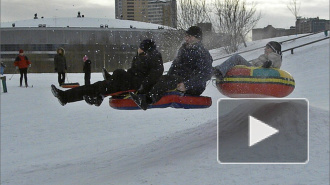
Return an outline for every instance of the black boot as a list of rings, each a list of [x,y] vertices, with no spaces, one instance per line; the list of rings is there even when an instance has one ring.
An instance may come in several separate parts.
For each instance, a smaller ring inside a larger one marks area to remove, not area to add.
[[[52,84],[51,87],[51,91],[54,96],[54,97],[58,97],[58,90],[55,86],[55,85]]]
[[[129,93],[132,99],[141,109],[146,110],[147,110],[148,106],[149,105],[147,101],[147,97],[146,94],[136,94],[133,92],[131,92]]]
[[[223,76],[221,72],[219,72],[221,71],[215,68],[213,68],[213,75],[220,81],[222,81],[224,77]]]
[[[104,67],[103,69],[102,67],[102,73],[104,80],[110,80],[111,76]]]
[[[66,105],[67,102],[63,94],[63,91],[60,90],[55,87],[55,85],[51,85],[51,91],[55,98],[56,96],[59,102],[62,106]]]
[[[94,105],[98,107],[99,106],[102,104],[104,97],[101,95],[99,95],[95,97],[90,96],[86,95],[82,97],[84,98],[83,99],[87,102],[86,103],[90,105]]]

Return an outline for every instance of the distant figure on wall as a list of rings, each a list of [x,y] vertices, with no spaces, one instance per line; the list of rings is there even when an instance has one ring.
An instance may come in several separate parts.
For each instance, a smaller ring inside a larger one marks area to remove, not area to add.
[[[31,63],[28,59],[27,56],[24,55],[24,53],[23,49],[21,49],[19,50],[19,54],[16,58],[14,63],[14,67],[15,65],[17,70],[18,69],[20,73],[20,87],[22,87],[22,83],[23,77],[24,76],[25,83],[25,87],[28,87],[27,77],[27,73],[28,67],[31,67]]]
[[[83,72],[85,73],[84,77],[85,83],[85,85],[90,85],[91,73],[91,59],[90,61],[88,57],[86,54],[83,58],[84,64],[83,68]]]
[[[67,66],[65,54],[65,50],[62,48],[58,48],[57,50],[57,54],[55,55],[54,60],[55,72],[59,73],[58,74],[58,81],[60,87],[65,81],[65,75],[67,68]]]

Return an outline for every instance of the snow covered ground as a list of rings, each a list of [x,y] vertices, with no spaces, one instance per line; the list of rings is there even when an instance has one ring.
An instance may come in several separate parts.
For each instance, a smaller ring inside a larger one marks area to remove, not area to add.
[[[50,84],[57,84],[57,74],[28,74],[29,83],[33,88],[19,88],[19,75],[15,74],[10,81],[11,74],[7,74],[7,81],[8,93],[1,93],[1,185],[49,185],[96,184],[100,185],[137,184],[258,184],[329,184],[329,39],[302,48],[296,49],[293,55],[288,52],[284,53],[282,69],[292,74],[296,82],[296,87],[294,91],[288,98],[308,98],[310,105],[309,111],[310,133],[310,155],[308,164],[291,165],[287,164],[275,165],[227,165],[217,163],[217,107],[216,103],[219,98],[224,98],[210,81],[203,95],[212,97],[213,105],[209,108],[184,110],[171,108],[127,111],[111,109],[106,98],[100,107],[89,106],[84,101],[67,105],[62,107],[50,92]],[[282,50],[304,43],[323,38],[323,33],[308,37],[283,43]],[[297,36],[288,36],[251,42],[242,51],[264,46],[269,40],[283,41]],[[69,82],[78,82],[83,85],[83,73],[78,74],[68,74]],[[263,49],[242,54],[246,59],[253,59],[262,53]],[[215,59],[225,55],[221,49],[215,49],[210,52]],[[101,73],[92,73],[92,83],[102,79]],[[213,66],[222,63],[225,59],[214,61]],[[167,69],[171,64],[166,64]],[[284,117],[290,116],[285,113]],[[238,116],[232,114],[228,116]]]

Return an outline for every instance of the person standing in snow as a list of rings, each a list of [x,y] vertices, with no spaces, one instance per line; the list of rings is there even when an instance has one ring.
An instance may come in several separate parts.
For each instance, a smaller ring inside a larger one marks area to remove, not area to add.
[[[25,87],[28,87],[28,83],[27,74],[28,67],[31,67],[31,63],[28,59],[27,56],[24,55],[24,53],[23,49],[21,49],[19,50],[19,54],[16,58],[14,63],[14,67],[15,65],[17,70],[18,69],[20,73],[20,87],[22,87],[22,83],[23,77],[24,76],[25,83]]]
[[[58,81],[60,87],[65,81],[65,75],[67,68],[67,64],[65,54],[65,50],[62,48],[58,48],[57,50],[57,54],[55,55],[54,60],[55,72],[59,73],[58,74]]]
[[[91,73],[91,59],[90,61],[88,57],[86,54],[83,58],[84,63],[83,70],[83,71],[85,75],[84,74],[85,85],[90,85]]]
[[[3,75],[4,74],[4,70],[6,67],[6,65],[2,62],[1,61],[0,68],[0,74]]]
[[[126,71],[122,69],[116,69],[112,75],[108,74],[105,70],[104,75],[105,80],[94,83],[95,84],[81,86],[64,91],[58,89],[53,85],[51,85],[51,90],[54,96],[57,97],[61,105],[63,106],[68,103],[84,100],[91,105],[100,106],[105,96],[116,92],[141,89],[141,87],[147,90],[153,86],[158,80],[162,74],[164,70],[162,57],[160,52],[157,50],[155,42],[149,39],[141,41],[136,56],[133,57],[132,63],[130,68]]]
[[[280,43],[279,43],[275,41],[270,41],[272,42],[267,43],[264,50],[264,54],[261,55],[256,59],[249,61],[245,60],[241,55],[236,54],[232,56],[221,64],[217,66],[214,67],[214,74],[217,78],[221,80],[226,74],[230,69],[237,65],[253,66],[257,67],[261,67],[270,68],[268,67],[276,68],[280,68],[282,63],[282,56],[281,47]]]
[[[153,104],[160,100],[164,95],[167,91],[176,89],[176,90],[185,93],[183,94],[195,95],[197,96],[202,94],[206,87],[206,82],[210,79],[212,72],[212,64],[213,60],[208,50],[203,46],[202,41],[202,32],[201,28],[196,26],[191,26],[186,32],[185,41],[179,50],[177,55],[170,68],[167,75],[163,75],[157,83],[148,91],[145,89],[141,89],[136,92],[138,93],[129,93],[134,101],[141,109],[146,110],[149,104]]]

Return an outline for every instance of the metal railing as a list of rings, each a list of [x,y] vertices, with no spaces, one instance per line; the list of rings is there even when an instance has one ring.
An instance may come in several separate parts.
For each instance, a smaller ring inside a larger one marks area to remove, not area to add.
[[[282,51],[282,54],[284,52],[291,51],[291,54],[293,54],[293,50],[297,48],[298,48],[308,45],[318,42],[325,40],[330,38],[330,37],[325,37],[325,38],[317,40],[307,43],[293,47]]]
[[[219,60],[225,58],[227,58],[235,54],[240,54],[249,52],[264,48],[266,46],[261,46],[263,47],[260,47],[244,51],[235,53],[228,55],[224,56],[214,59],[214,61]],[[287,42],[298,39],[306,37],[320,33],[321,32],[316,32],[318,33],[312,33],[298,37],[282,41],[278,42],[280,43],[283,44],[281,43]],[[281,51],[284,52],[288,50],[283,50],[285,51]],[[320,38],[319,42],[321,40]],[[288,49],[289,50],[292,48]],[[312,43],[314,43],[313,41]],[[293,49],[295,49],[294,47]]]

